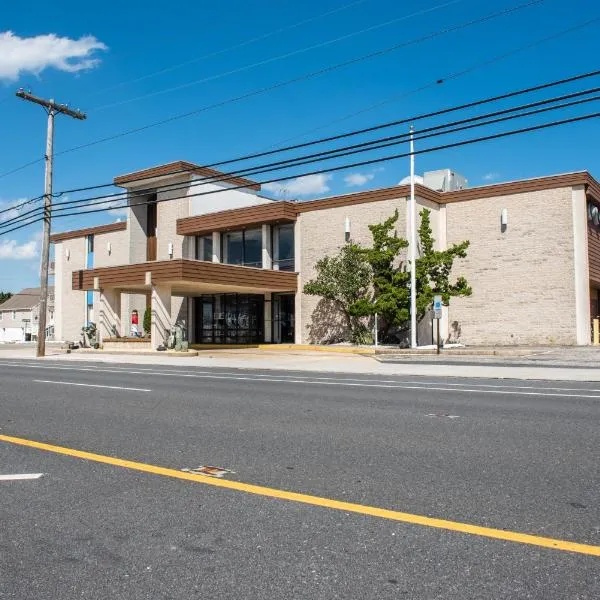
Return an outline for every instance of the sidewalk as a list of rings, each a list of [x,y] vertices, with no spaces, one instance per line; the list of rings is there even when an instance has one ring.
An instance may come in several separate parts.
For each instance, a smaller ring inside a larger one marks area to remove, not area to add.
[[[201,351],[198,357],[184,357],[152,355],[115,355],[66,353],[50,354],[45,360],[100,362],[115,364],[128,364],[172,366],[183,366],[196,369],[209,367],[225,369],[267,369],[293,371],[329,372],[362,375],[486,378],[499,378],[529,380],[582,381],[600,381],[600,348],[586,347],[565,348],[531,348],[529,353],[521,353],[516,356],[477,356],[445,355],[438,357],[430,355],[421,356],[407,355],[366,356],[301,350],[296,351],[268,352],[253,349]],[[32,347],[12,347],[0,345],[0,358],[34,358],[36,350]],[[49,352],[62,352],[57,348],[49,345]]]

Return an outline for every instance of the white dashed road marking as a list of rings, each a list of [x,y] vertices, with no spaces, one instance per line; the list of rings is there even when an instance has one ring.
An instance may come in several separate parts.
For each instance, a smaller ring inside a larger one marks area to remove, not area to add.
[[[10,474],[0,475],[0,481],[26,480],[38,479],[43,476],[43,473],[31,473],[27,474]]]
[[[116,386],[101,385],[97,384],[89,384],[73,382],[69,382],[46,380],[33,380],[34,382],[41,383],[48,383],[62,385],[68,385],[88,387],[99,388],[133,391],[148,392],[153,391],[149,389],[126,387]]]

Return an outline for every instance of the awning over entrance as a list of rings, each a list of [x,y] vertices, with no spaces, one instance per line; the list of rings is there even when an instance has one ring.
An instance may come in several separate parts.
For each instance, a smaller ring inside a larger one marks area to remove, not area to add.
[[[271,270],[186,259],[173,259],[175,260],[150,262],[128,265],[81,270],[72,272],[72,290],[87,290],[113,288],[132,290],[149,290],[154,284],[169,284],[173,294],[207,290],[215,292],[220,291],[291,292],[295,292],[297,288],[297,273]]]

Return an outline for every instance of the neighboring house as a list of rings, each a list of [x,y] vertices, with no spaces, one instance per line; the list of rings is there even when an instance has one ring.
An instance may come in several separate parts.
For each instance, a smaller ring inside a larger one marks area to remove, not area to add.
[[[37,340],[39,327],[40,288],[25,288],[0,305],[0,342],[18,342]],[[49,298],[46,322],[46,339],[54,339],[54,289],[49,287]]]
[[[339,339],[341,325],[335,315],[323,310],[319,299],[302,293],[303,285],[314,276],[317,260],[336,253],[348,239],[366,245],[372,241],[368,225],[381,222],[398,210],[397,234],[408,238],[407,212],[411,186],[402,185],[304,202],[275,201],[259,196],[260,184],[240,177],[229,177],[227,183],[213,179],[227,177],[216,171],[181,161],[117,177],[114,183],[128,190],[129,206],[127,221],[53,235],[56,263],[56,337],[63,340],[76,340],[85,321],[95,321],[103,337],[129,334],[132,310],[142,315],[147,305],[152,308],[152,347],[165,342],[169,328],[180,318],[187,323],[191,343],[318,343]],[[438,250],[465,239],[471,242],[467,258],[456,262],[455,275],[465,275],[473,289],[472,297],[456,299],[443,312],[442,337],[470,344],[590,344],[590,317],[598,312],[600,281],[600,185],[587,171],[464,189],[455,174],[447,171],[425,174],[424,184],[416,184],[417,209],[429,208]],[[420,325],[420,343],[432,343],[431,322]]]

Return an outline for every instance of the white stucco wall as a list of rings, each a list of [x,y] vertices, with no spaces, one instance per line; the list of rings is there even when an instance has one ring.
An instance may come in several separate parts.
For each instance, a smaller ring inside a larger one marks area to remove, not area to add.
[[[86,311],[85,292],[72,289],[72,272],[85,268],[86,252],[86,237],[61,241],[55,244],[55,339],[62,341],[79,341],[81,337],[81,328],[85,323]]]
[[[194,216],[208,213],[273,202],[271,200],[258,196],[256,191],[248,189],[231,189],[236,186],[224,183],[217,184],[213,183],[207,183],[200,185],[195,185],[196,182],[202,181],[200,177],[192,177],[193,184],[189,189],[188,194],[190,198],[190,216]]]

